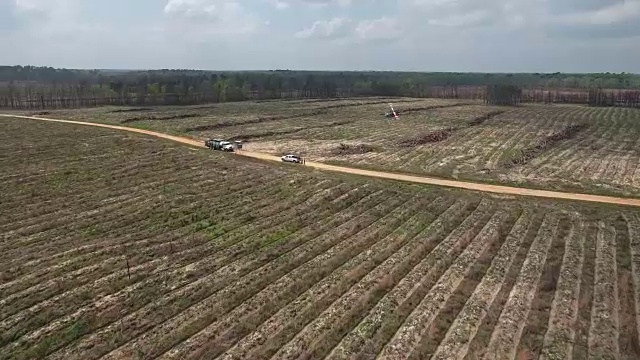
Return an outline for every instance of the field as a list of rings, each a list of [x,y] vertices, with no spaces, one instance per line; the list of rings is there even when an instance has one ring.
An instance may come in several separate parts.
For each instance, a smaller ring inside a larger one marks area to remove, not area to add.
[[[122,132],[36,121],[1,119],[0,124],[0,234],[0,359],[145,359],[346,358],[521,359],[637,359],[640,355],[639,322],[640,300],[640,213],[635,209],[493,196],[309,171],[302,167],[263,163]],[[157,126],[180,131],[179,121],[147,120],[142,126]],[[113,121],[124,113],[112,113],[98,120]],[[329,135],[332,128],[306,129]],[[331,121],[348,121],[347,114]],[[284,106],[268,103],[255,106]]]
[[[526,105],[518,107],[494,107],[468,100],[365,98],[361,99],[248,102],[204,106],[144,109],[104,108],[89,110],[52,111],[46,116],[121,124],[190,136],[195,138],[220,137],[245,140],[249,150],[274,154],[295,152],[315,160],[367,168],[380,169],[480,181],[507,183],[522,186],[635,196],[640,196],[640,109],[596,108],[574,105]],[[402,115],[399,121],[387,120],[381,115],[388,109],[387,102],[393,102]]]

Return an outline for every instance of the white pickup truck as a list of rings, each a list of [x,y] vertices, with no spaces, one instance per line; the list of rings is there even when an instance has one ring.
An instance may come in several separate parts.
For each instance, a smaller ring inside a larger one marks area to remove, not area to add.
[[[294,155],[289,154],[289,155],[282,156],[281,159],[284,162],[299,163],[303,163],[303,161],[301,157]]]

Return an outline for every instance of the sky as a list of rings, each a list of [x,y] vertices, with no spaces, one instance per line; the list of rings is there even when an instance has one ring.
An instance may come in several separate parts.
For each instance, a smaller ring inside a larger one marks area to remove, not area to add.
[[[0,63],[7,65],[29,65],[73,68],[144,69],[173,68],[185,69],[234,70],[287,69],[296,70],[369,70],[489,72],[625,72],[640,73],[640,0],[0,0]]]

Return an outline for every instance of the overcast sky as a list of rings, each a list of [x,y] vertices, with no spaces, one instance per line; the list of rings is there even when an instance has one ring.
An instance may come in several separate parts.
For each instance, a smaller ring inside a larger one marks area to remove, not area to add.
[[[366,70],[517,72],[640,72],[640,0],[0,0],[0,63],[7,65],[31,65],[78,68],[190,68],[220,70],[258,69]]]

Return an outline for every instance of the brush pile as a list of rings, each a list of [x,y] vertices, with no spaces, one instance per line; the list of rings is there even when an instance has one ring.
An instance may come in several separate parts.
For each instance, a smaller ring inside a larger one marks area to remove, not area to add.
[[[400,142],[400,145],[404,147],[414,147],[425,144],[439,142],[445,140],[451,136],[456,129],[454,128],[443,129],[434,131],[427,133],[421,134],[417,136],[405,139]]]
[[[505,111],[494,111],[485,115],[478,117],[474,119],[469,122],[469,126],[474,126],[479,125],[488,120],[492,118],[501,114],[505,113]]]
[[[581,124],[573,124],[564,128],[560,131],[551,135],[547,136],[536,144],[536,145],[528,149],[523,150],[515,157],[508,161],[505,165],[507,167],[518,165],[522,165],[527,163],[538,155],[556,145],[558,142],[570,139],[574,137],[580,132],[587,128],[587,124],[583,123]]]
[[[373,146],[366,144],[362,144],[352,145],[341,143],[339,146],[333,149],[332,154],[338,156],[350,155],[363,154],[376,151]]]
[[[129,118],[121,121],[121,123],[129,123],[138,121],[155,120],[172,120],[192,118],[197,117],[203,115],[197,114],[176,114],[178,115],[163,116],[149,115],[145,116],[141,116]]]

